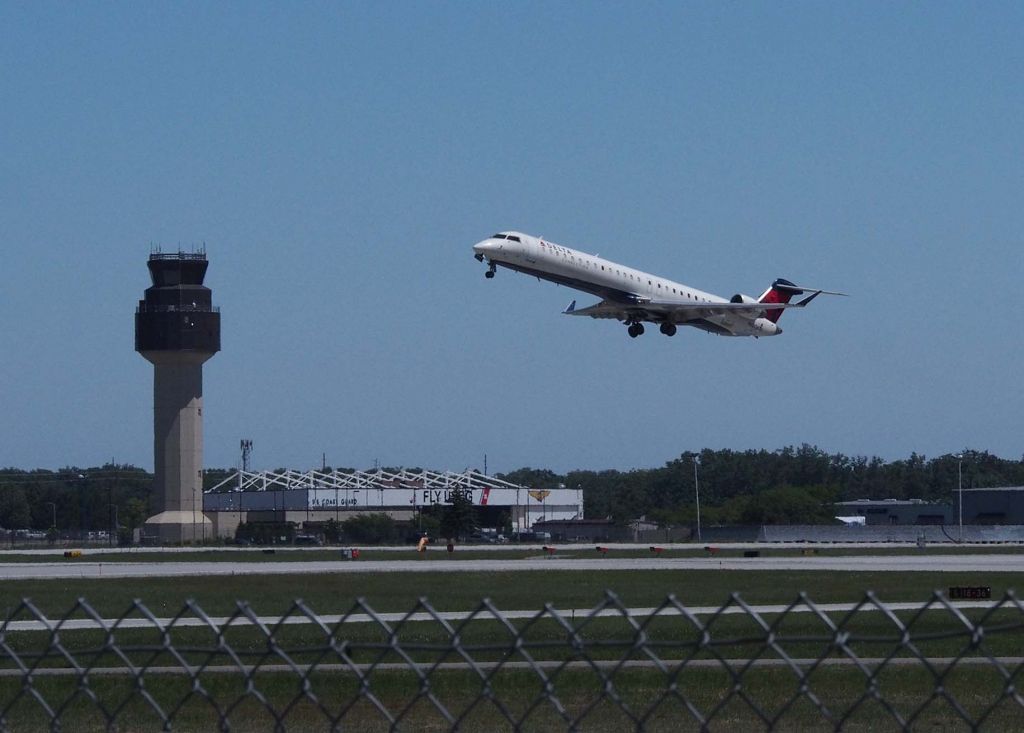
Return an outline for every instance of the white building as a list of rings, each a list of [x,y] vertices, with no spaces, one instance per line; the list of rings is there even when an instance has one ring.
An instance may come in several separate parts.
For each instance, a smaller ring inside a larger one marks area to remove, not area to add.
[[[331,519],[342,521],[358,514],[384,513],[399,521],[411,521],[423,508],[447,504],[456,492],[468,497],[478,509],[483,526],[496,525],[499,515],[507,513],[515,530],[530,529],[538,520],[583,519],[582,491],[578,489],[536,490],[473,471],[458,473],[423,470],[327,472],[309,472],[240,471],[205,492],[203,498],[203,512],[213,521],[217,536],[232,536],[240,522],[264,521],[322,522]]]

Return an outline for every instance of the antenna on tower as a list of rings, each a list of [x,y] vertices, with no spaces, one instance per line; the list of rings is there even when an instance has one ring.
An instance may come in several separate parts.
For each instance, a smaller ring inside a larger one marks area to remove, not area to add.
[[[240,443],[242,458],[242,470],[248,472],[250,468],[250,458],[253,447],[253,441],[249,439],[242,439]]]

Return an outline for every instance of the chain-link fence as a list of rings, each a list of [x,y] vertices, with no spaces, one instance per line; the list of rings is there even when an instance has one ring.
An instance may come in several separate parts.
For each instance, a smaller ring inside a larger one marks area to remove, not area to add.
[[[1018,690],[1024,662],[1024,607],[1012,593],[997,601],[951,601],[938,592],[924,604],[885,604],[869,593],[859,603],[818,605],[805,595],[787,606],[751,606],[735,594],[722,607],[687,608],[670,596],[657,608],[630,608],[610,592],[596,607],[583,611],[498,609],[486,599],[469,612],[442,611],[424,599],[404,613],[381,613],[362,600],[341,615],[321,615],[298,600],[283,616],[263,617],[244,602],[229,616],[213,618],[192,601],[170,617],[158,617],[139,601],[114,618],[105,618],[83,599],[59,618],[50,618],[28,599],[13,607],[0,627],[0,730],[559,730],[802,729],[1019,728],[1024,718],[1024,698]]]

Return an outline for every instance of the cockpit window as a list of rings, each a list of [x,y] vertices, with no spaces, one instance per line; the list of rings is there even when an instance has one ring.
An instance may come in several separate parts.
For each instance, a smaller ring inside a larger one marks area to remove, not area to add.
[[[506,239],[507,235],[500,233],[499,233],[492,235],[491,239]]]
[[[518,236],[508,235],[507,238],[509,241],[513,241],[518,243],[522,243],[519,237]]]

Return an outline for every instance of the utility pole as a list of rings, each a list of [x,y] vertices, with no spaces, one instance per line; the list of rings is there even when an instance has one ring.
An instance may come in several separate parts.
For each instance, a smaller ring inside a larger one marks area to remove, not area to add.
[[[112,483],[108,483],[108,546],[113,548],[117,529],[117,514],[116,507],[113,502],[114,487],[117,483],[118,477],[116,466]]]
[[[696,503],[697,533],[698,542],[702,542],[699,493],[698,468],[700,460],[696,454],[693,459],[694,465],[694,479]]]
[[[962,486],[962,463],[963,457],[962,453],[957,455],[958,463],[958,502],[959,508],[958,512],[959,518],[959,535],[958,542],[962,545],[963,539],[963,523]]]

